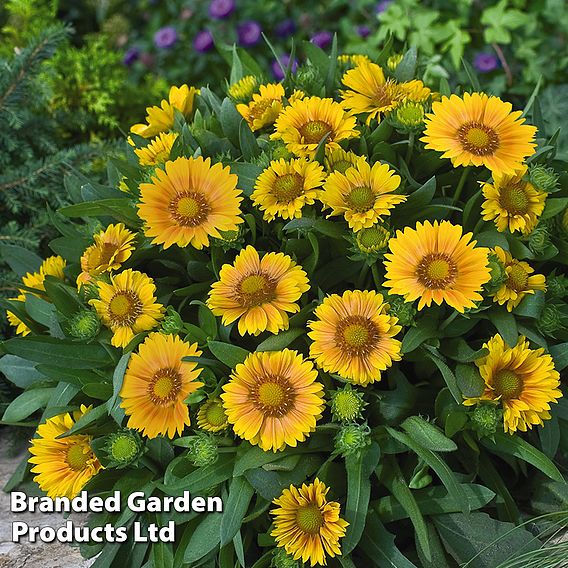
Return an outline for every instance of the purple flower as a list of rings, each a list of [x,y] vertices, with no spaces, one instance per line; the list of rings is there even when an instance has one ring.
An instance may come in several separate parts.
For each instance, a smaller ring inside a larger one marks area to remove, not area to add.
[[[209,30],[203,30],[198,32],[194,38],[193,45],[194,49],[199,52],[203,53],[209,51],[214,45],[214,40],[212,35]]]
[[[277,24],[275,28],[275,32],[278,37],[283,38],[287,37],[293,34],[296,30],[296,25],[293,19],[288,19],[282,21]]]
[[[177,33],[174,27],[170,26],[167,26],[160,29],[155,33],[154,38],[154,42],[157,48],[169,48],[173,46],[176,42],[178,37]]]
[[[127,66],[131,66],[134,62],[138,60],[140,56],[140,50],[136,47],[130,47],[125,53],[123,57],[123,64]]]
[[[369,27],[365,25],[360,25],[362,26],[357,26],[356,30],[358,35],[362,38],[367,38],[370,34],[370,29]]]
[[[492,71],[499,67],[499,62],[498,58],[494,55],[490,53],[479,53],[474,59],[474,67],[479,71],[483,73],[491,72]]]
[[[279,57],[278,60],[274,60],[271,66],[274,77],[278,80],[284,79],[286,69],[287,69],[291,59],[289,54],[284,54]],[[291,67],[291,72],[295,73],[298,67],[298,61],[294,60]]]
[[[385,11],[389,6],[392,2],[392,0],[381,0],[383,1],[378,2],[375,7],[375,14],[379,14]]]
[[[330,31],[321,31],[316,33],[311,37],[310,42],[323,49],[329,46],[332,40],[333,36]]]
[[[227,17],[234,11],[235,7],[235,0],[211,0],[209,7],[209,14],[211,18],[218,19],[223,19]]]
[[[262,29],[258,22],[252,20],[241,23],[237,28],[238,40],[240,45],[245,46],[252,46],[256,44],[260,41],[261,37]]]

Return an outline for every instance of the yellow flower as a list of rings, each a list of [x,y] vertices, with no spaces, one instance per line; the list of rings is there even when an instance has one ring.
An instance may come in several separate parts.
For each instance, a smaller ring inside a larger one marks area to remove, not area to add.
[[[248,75],[243,77],[238,81],[230,86],[228,90],[228,95],[233,99],[242,101],[246,100],[250,100],[252,96],[255,92],[257,88],[258,84],[257,78],[252,75]]]
[[[240,214],[241,191],[237,189],[238,178],[219,162],[211,166],[211,159],[181,157],[172,162],[166,162],[165,170],[157,169],[151,183],[141,183],[140,190],[139,216],[145,223],[145,236],[153,237],[152,244],[163,244],[164,248],[168,248],[174,244],[184,247],[190,244],[198,250],[209,245],[209,237],[221,238],[220,232],[234,231],[242,221]]]
[[[547,193],[537,191],[531,183],[523,179],[527,169],[525,165],[516,175],[503,175],[495,174],[493,183],[483,183],[482,190],[485,200],[482,206],[483,219],[489,221],[493,220],[499,232],[505,232],[508,228],[511,233],[518,231],[526,235],[530,234],[536,226],[545,206]]]
[[[288,313],[297,313],[300,308],[296,301],[310,288],[306,272],[288,256],[282,253],[267,253],[261,259],[255,248],[249,245],[236,258],[233,265],[225,264],[221,269],[218,281],[212,285],[207,304],[214,314],[222,317],[223,324],[228,325],[237,320],[239,333],[243,336],[247,333],[257,335],[265,330],[275,334],[289,327]]]
[[[194,110],[195,95],[199,94],[199,90],[185,84],[180,87],[172,86],[169,92],[169,100],[161,100],[161,106],[155,106],[147,108],[146,124],[136,124],[131,127],[131,132],[136,134],[145,138],[152,138],[162,132],[167,132],[173,128],[175,116],[175,109],[179,110],[186,118],[190,117]]]
[[[164,307],[156,301],[155,295],[156,287],[152,279],[141,272],[129,269],[110,277],[110,284],[102,281],[97,282],[99,298],[88,301],[96,310],[104,324],[114,333],[111,342],[114,347],[125,347],[133,338],[135,334],[153,329],[164,315]]]
[[[293,93],[288,97],[288,101],[290,105],[291,104],[306,97],[306,96],[305,92],[299,89],[294,89]]]
[[[398,83],[391,79],[386,79],[382,68],[377,64],[370,62],[364,62],[344,74],[342,82],[348,89],[340,92],[343,99],[343,106],[356,114],[368,114],[366,123],[370,124],[373,119],[381,120],[382,115],[389,113],[405,100],[422,101],[427,100],[432,92],[419,80],[402,83]]]
[[[155,166],[166,162],[169,158],[173,144],[179,135],[176,133],[168,133],[162,132],[155,137],[147,146],[134,150],[139,159],[140,165],[145,166]]]
[[[278,216],[284,219],[298,218],[302,216],[302,208],[306,205],[312,205],[319,196],[322,184],[325,178],[324,169],[316,162],[310,162],[304,159],[294,159],[290,161],[279,159],[271,162],[269,167],[258,176],[251,198],[254,205],[264,212],[264,219],[271,222]]]
[[[470,406],[482,401],[500,401],[502,405],[505,431],[512,434],[518,430],[525,432],[535,424],[543,425],[543,420],[550,419],[550,403],[555,402],[563,395],[560,389],[560,374],[555,370],[553,358],[541,348],[534,350],[529,348],[529,342],[523,337],[519,338],[516,346],[510,348],[500,335],[496,335],[483,345],[490,353],[475,362],[485,383],[485,389],[481,397],[465,399],[464,404]]]
[[[31,329],[14,313],[8,310],[6,312],[6,316],[10,325],[16,328],[15,331],[17,335],[21,335],[25,337],[31,333]],[[25,294],[20,294],[16,297],[10,298],[10,300],[17,301],[25,303],[26,298]]]
[[[138,348],[138,352],[131,356],[120,393],[122,399],[121,406],[129,418],[127,426],[141,432],[150,439],[162,435],[172,438],[177,434],[181,434],[186,426],[190,425],[188,405],[184,402],[185,398],[204,384],[196,380],[202,372],[195,362],[182,361],[184,357],[198,357],[203,353],[197,349],[197,344],[190,344],[173,335],[166,335],[154,332],[150,334]]]
[[[340,518],[340,503],[327,500],[326,496],[329,490],[324,484],[316,478],[313,484],[303,484],[300,489],[290,485],[289,489],[285,489],[280,497],[272,502],[279,507],[272,510],[271,514],[275,516],[274,527],[271,534],[275,539],[278,547],[281,547],[296,560],[301,559],[303,563],[309,562],[312,567],[317,564],[326,566],[326,554],[332,557],[341,554],[339,539],[344,536],[348,525],[346,521]]]
[[[84,284],[103,273],[119,269],[124,262],[130,257],[134,248],[134,242],[135,234],[128,230],[122,222],[118,224],[112,224],[94,236],[94,244],[89,246],[85,251],[81,257],[81,267],[82,271],[77,279],[77,283],[79,287]]]
[[[475,302],[482,300],[481,292],[483,284],[490,280],[490,270],[488,264],[488,248],[475,247],[476,241],[471,241],[472,234],[468,233],[462,236],[463,228],[452,224],[448,221],[436,222],[425,221],[416,225],[416,229],[407,227],[402,231],[397,231],[396,236],[390,239],[389,244],[390,254],[385,255],[386,280],[384,286],[391,289],[390,293],[404,296],[406,302],[411,302],[419,298],[418,310],[431,305],[432,301],[439,305],[445,302],[463,314],[465,309],[475,307]]]
[[[343,54],[338,56],[338,62],[344,65],[348,65],[357,66],[372,62],[367,55],[361,54]]]
[[[45,276],[52,276],[63,281],[65,279],[64,270],[66,266],[66,260],[59,256],[50,256],[42,262],[39,272],[40,288],[41,290],[45,290],[44,285]],[[27,274],[23,279],[23,284],[29,287],[26,282]],[[35,283],[35,275],[31,278]]]
[[[506,279],[502,285],[492,297],[495,302],[501,305],[505,304],[508,311],[510,312],[519,305],[523,298],[530,294],[534,294],[536,290],[546,290],[546,285],[545,276],[540,274],[534,274],[534,269],[526,262],[514,259],[510,253],[500,247],[496,246],[493,250],[505,268],[506,275]]]
[[[288,150],[299,157],[314,157],[318,146],[324,136],[328,135],[325,144],[326,150],[331,150],[339,148],[339,141],[360,137],[360,133],[356,128],[356,118],[346,113],[340,104],[329,98],[310,97],[295,101],[283,110],[276,121],[275,126],[276,131],[271,135],[271,139],[281,139],[285,144]]]
[[[81,417],[91,409],[82,405],[79,411],[72,413],[63,413],[49,419],[37,427],[37,437],[33,439],[29,450],[32,456],[28,461],[34,466],[30,469],[35,475],[34,479],[42,490],[51,498],[62,497],[72,498],[79,494],[88,481],[100,471],[102,467],[90,446],[91,436],[81,434],[77,434],[62,438],[58,437],[68,432]]]
[[[324,407],[323,386],[316,380],[318,374],[312,364],[295,351],[286,349],[276,352],[256,352],[249,355],[243,363],[237,365],[228,383],[223,386],[224,392],[221,396],[228,419],[237,435],[266,451],[274,451],[283,450],[287,445],[295,448],[298,442],[303,442],[309,434],[315,430],[317,420],[321,417]]]
[[[465,93],[463,98],[453,95],[432,104],[433,112],[427,115],[426,127],[422,141],[426,143],[426,148],[443,152],[442,157],[449,158],[454,166],[485,166],[495,174],[506,175],[514,175],[516,170],[520,169],[525,158],[534,154],[536,146],[534,142],[536,128],[526,124],[521,111],[512,111],[512,105],[496,97],[489,97],[483,93]]]
[[[356,232],[364,228],[368,228],[380,221],[383,216],[390,214],[390,210],[396,205],[406,200],[406,196],[392,193],[399,187],[401,179],[388,165],[377,162],[371,167],[366,160],[359,160],[356,166],[347,169],[344,174],[337,171],[330,174],[325,183],[321,198],[324,207],[332,210],[328,216],[343,215],[351,228]]]
[[[211,432],[219,432],[225,430],[228,426],[228,420],[223,406],[223,402],[221,398],[212,398],[203,403],[198,412],[197,421],[199,428]]]
[[[354,291],[345,291],[342,296],[335,294],[326,297],[314,312],[316,320],[308,323],[310,331],[308,335],[313,342],[310,347],[310,356],[320,368],[329,373],[337,373],[351,382],[365,386],[381,379],[381,372],[392,366],[393,361],[401,360],[401,342],[393,337],[402,330],[396,317],[389,315],[388,310],[389,306],[383,302],[382,295],[374,291]]]
[[[252,101],[248,105],[244,104],[238,104],[237,109],[250,126],[251,130],[255,131],[269,125],[273,124],[283,108],[282,101],[285,94],[284,89],[280,83],[260,85],[259,93],[254,93]]]
[[[364,156],[360,156],[351,151],[346,151],[341,148],[337,148],[333,150],[327,150],[324,161],[325,166],[328,173],[337,172],[345,174],[346,170],[351,167],[356,167],[359,162],[362,161],[366,162],[367,158]]]

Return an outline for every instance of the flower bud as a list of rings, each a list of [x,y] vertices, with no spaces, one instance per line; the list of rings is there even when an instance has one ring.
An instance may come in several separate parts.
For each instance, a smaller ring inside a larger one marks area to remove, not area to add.
[[[198,434],[192,438],[189,444],[188,451],[188,459],[197,467],[204,467],[212,464],[216,462],[218,458],[218,448],[217,443],[213,436],[206,434]]]
[[[252,99],[253,95],[257,90],[259,86],[259,81],[254,75],[248,75],[243,77],[238,81],[230,86],[228,89],[228,95],[234,101],[238,103],[247,103]]]
[[[558,186],[558,179],[559,177],[552,168],[548,168],[541,165],[537,164],[529,167],[529,171],[528,174],[530,183],[539,191],[548,193],[554,191]]]
[[[394,54],[387,59],[387,66],[391,71],[395,71],[398,66],[402,60],[403,58],[403,54]]]
[[[548,228],[544,225],[540,225],[535,228],[529,237],[528,245],[530,250],[537,255],[542,255],[551,244]]]
[[[363,398],[363,394],[353,388],[348,383],[344,388],[332,392],[330,405],[332,414],[334,420],[340,422],[353,422],[358,419],[362,419],[362,411],[366,404]]]
[[[300,564],[282,548],[277,548],[273,550],[273,555],[270,566],[273,568],[300,568]]]
[[[108,436],[104,449],[111,463],[110,467],[123,468],[134,463],[140,458],[144,451],[144,445],[140,436],[136,431],[125,428]]]
[[[488,257],[491,279],[484,285],[484,289],[491,295],[501,288],[507,277],[505,267],[497,255],[491,252]]]
[[[184,326],[183,322],[180,315],[170,306],[168,306],[166,314],[161,323],[161,331],[166,334],[176,334],[180,333]]]
[[[371,443],[370,433],[370,429],[367,424],[360,425],[358,424],[347,424],[342,426],[335,438],[335,450],[344,457],[358,452]]]
[[[546,280],[547,288],[547,293],[551,298],[562,299],[568,294],[568,278],[563,275],[557,275],[553,274],[555,275],[548,276]]]
[[[390,116],[389,119],[395,128],[404,132],[419,131],[424,127],[425,113],[424,103],[409,100],[398,106]]]
[[[284,159],[288,159],[293,158],[293,154],[288,150],[284,144],[279,143],[272,149],[272,159],[275,160]]]
[[[68,320],[67,325],[68,333],[73,337],[80,340],[87,341],[94,339],[98,334],[100,330],[100,321],[96,312],[88,309],[84,309],[76,313]]]
[[[364,228],[356,233],[356,243],[360,251],[367,254],[377,252],[386,249],[391,235],[390,230],[386,227],[380,224],[376,224],[368,228]]]
[[[470,416],[471,424],[473,428],[477,433],[479,437],[492,437],[498,430],[502,430],[503,414],[502,410],[494,404],[485,404],[481,403],[476,406]]]
[[[397,318],[400,325],[405,326],[412,326],[414,323],[417,311],[412,302],[406,302],[402,296],[390,295],[385,299],[389,305],[389,313]]]
[[[546,304],[543,309],[540,317],[537,322],[537,326],[539,330],[543,335],[553,337],[556,332],[565,329],[564,322],[565,317],[563,315],[555,304]]]

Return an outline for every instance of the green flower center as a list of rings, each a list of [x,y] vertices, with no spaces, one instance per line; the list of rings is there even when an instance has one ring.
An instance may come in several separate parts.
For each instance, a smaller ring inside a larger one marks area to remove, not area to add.
[[[86,469],[90,457],[88,449],[84,444],[73,444],[67,451],[67,462],[71,469],[75,471],[81,471]]]
[[[457,137],[464,150],[478,156],[484,156],[492,154],[499,148],[499,138],[496,132],[491,128],[483,124],[476,122],[470,122],[461,126],[457,131]]]
[[[376,225],[369,228],[364,228],[357,233],[357,242],[362,249],[366,251],[372,251],[381,249],[386,247],[390,236],[390,232],[380,225]]]
[[[457,274],[457,267],[454,261],[447,255],[440,253],[433,253],[424,257],[418,265],[416,272],[416,276],[421,284],[430,289],[445,289],[456,281]]]
[[[361,213],[366,212],[374,206],[376,198],[375,194],[371,188],[367,186],[353,188],[345,198],[347,205],[356,212]]]
[[[417,103],[407,103],[398,108],[396,114],[397,119],[403,124],[409,126],[415,126],[421,124],[424,120],[424,108],[421,104]]]
[[[215,402],[210,404],[207,408],[206,413],[206,418],[208,423],[215,427],[224,425],[227,420],[225,412],[223,406],[219,402]]]
[[[332,131],[331,127],[328,123],[317,120],[308,122],[299,128],[300,134],[305,144],[318,144],[326,134]]]
[[[259,306],[274,299],[276,286],[273,281],[263,274],[253,274],[243,278],[237,287],[239,294],[239,298],[242,304],[246,307]]]
[[[502,399],[507,400],[518,398],[523,389],[523,382],[522,378],[512,371],[507,369],[503,369],[498,371],[493,378],[493,387],[496,393],[502,397]]]
[[[527,213],[530,203],[529,199],[525,190],[525,183],[520,182],[509,186],[501,188],[499,202],[502,208],[512,215],[523,214]]]
[[[333,400],[334,404],[334,410],[339,417],[345,420],[353,420],[358,416],[361,408],[361,401],[353,392],[347,391],[337,393]]]
[[[135,440],[129,436],[123,435],[114,440],[111,447],[111,455],[113,459],[119,462],[126,462],[131,460],[136,454],[138,450],[138,446]]]
[[[347,160],[338,160],[337,162],[333,163],[332,167],[333,171],[337,171],[344,174],[350,167],[353,167],[353,163]]]
[[[291,174],[286,174],[277,178],[272,187],[272,192],[276,199],[280,203],[290,203],[303,194],[304,190],[304,178],[300,175],[296,173]]]
[[[298,509],[296,515],[296,520],[298,527],[303,532],[312,535],[319,534],[321,528],[324,524],[324,517],[318,506],[314,504],[309,504]]]
[[[523,291],[527,289],[529,277],[527,271],[519,264],[514,264],[509,267],[508,274],[507,287],[517,292]]]

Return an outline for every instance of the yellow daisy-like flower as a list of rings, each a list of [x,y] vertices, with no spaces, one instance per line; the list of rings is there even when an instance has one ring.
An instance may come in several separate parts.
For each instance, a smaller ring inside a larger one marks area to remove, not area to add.
[[[338,56],[338,62],[344,65],[348,65],[357,66],[372,62],[367,55],[361,54],[342,54]]]
[[[32,440],[29,450],[32,455],[28,462],[34,466],[30,469],[35,475],[34,479],[42,490],[51,498],[62,497],[73,498],[78,495],[87,482],[100,471],[102,467],[90,445],[92,437],[81,433],[62,438],[58,437],[68,432],[81,417],[91,409],[82,405],[79,411],[72,413],[63,413],[49,419],[37,427],[37,437]]]
[[[525,432],[535,424],[543,425],[543,420],[550,419],[550,403],[555,402],[562,396],[559,373],[555,370],[553,358],[541,348],[534,350],[529,348],[529,343],[524,337],[520,337],[516,345],[512,349],[507,345],[501,336],[497,334],[482,346],[490,352],[485,356],[475,362],[485,383],[485,389],[481,397],[465,399],[464,404],[470,406],[482,401],[500,401],[502,405],[505,431],[512,434],[518,430]]]
[[[309,562],[312,567],[316,565],[326,565],[326,554],[332,557],[341,554],[339,539],[345,536],[346,528],[349,523],[340,518],[340,503],[328,501],[326,497],[329,490],[324,483],[316,478],[313,484],[305,484],[299,489],[292,485],[283,491],[282,495],[272,502],[279,507],[272,510],[271,514],[275,517],[273,530],[271,534],[275,539],[278,547],[281,547],[296,560],[301,559],[303,563]]]
[[[135,334],[153,329],[164,315],[164,307],[156,301],[155,295],[156,287],[151,277],[138,271],[129,269],[110,277],[110,284],[102,281],[96,282],[100,299],[93,299],[88,302],[94,307],[104,324],[113,331],[112,345],[116,347],[124,347],[131,341]]]
[[[136,134],[145,138],[152,138],[162,132],[167,132],[173,128],[175,116],[175,109],[179,110],[188,119],[193,113],[195,105],[195,96],[199,94],[199,90],[185,84],[180,87],[173,86],[170,88],[168,100],[161,100],[161,106],[153,106],[146,109],[147,114],[146,119],[147,124],[136,124],[131,127],[131,132]]]
[[[271,139],[281,139],[289,151],[298,156],[313,158],[319,143],[328,134],[325,144],[326,150],[333,150],[339,148],[339,141],[360,137],[360,133],[356,128],[356,119],[345,112],[341,105],[329,98],[310,97],[295,101],[283,110],[276,121],[275,126],[276,131],[271,135]]]
[[[316,162],[310,162],[304,159],[294,159],[290,161],[279,159],[271,162],[268,168],[263,171],[258,177],[251,198],[254,205],[264,212],[264,219],[271,222],[278,216],[284,219],[298,218],[302,216],[302,208],[306,205],[312,205],[319,196],[325,176],[323,168]]]
[[[162,132],[155,137],[147,146],[134,150],[139,159],[140,165],[145,166],[156,166],[165,162],[169,159],[172,147],[178,136],[178,133],[168,133]]]
[[[354,291],[345,291],[342,296],[335,294],[326,297],[314,312],[316,320],[308,323],[309,330],[308,335],[313,342],[310,347],[310,356],[323,371],[338,374],[354,383],[365,386],[381,379],[381,372],[392,366],[393,361],[401,360],[401,342],[393,338],[402,330],[397,318],[388,314],[389,305],[384,303],[382,295],[374,291]]]
[[[41,282],[40,290],[45,290],[44,285],[45,276],[52,276],[63,281],[65,279],[64,270],[66,266],[66,260],[59,256],[50,256],[42,262],[39,272],[39,279]],[[26,281],[28,275],[23,278],[23,284],[31,288]],[[35,283],[35,273],[30,280]]]
[[[324,185],[324,189],[320,198],[325,208],[331,208],[331,213],[327,216],[343,215],[351,228],[356,232],[364,228],[368,228],[380,221],[382,217],[390,214],[390,210],[396,205],[406,200],[406,196],[392,193],[399,187],[401,179],[388,165],[377,162],[371,167],[366,160],[359,160],[356,166],[347,169],[345,173],[334,172],[329,175]]]
[[[512,105],[496,97],[489,97],[483,93],[465,93],[463,98],[453,95],[432,104],[432,113],[427,115],[425,132],[421,140],[426,143],[426,148],[443,152],[442,157],[449,158],[454,166],[485,166],[495,174],[506,175],[514,175],[516,170],[520,169],[525,158],[534,154],[536,145],[534,141],[536,130],[534,126],[526,125],[521,111],[512,111]]]
[[[239,101],[250,100],[258,87],[258,81],[256,77],[252,75],[248,75],[243,77],[238,81],[230,86],[228,89],[228,95],[232,98]]]
[[[126,228],[122,222],[117,224],[112,224],[94,236],[94,244],[89,246],[85,251],[81,257],[81,267],[82,271],[77,279],[77,283],[79,287],[84,284],[103,273],[119,269],[124,262],[130,257],[134,248],[134,244],[135,234]]]
[[[501,305],[506,305],[507,310],[511,312],[527,295],[534,294],[536,290],[546,290],[546,280],[544,275],[538,274],[534,274],[534,269],[526,262],[514,259],[510,253],[500,247],[496,246],[493,250],[505,268],[506,279],[500,288],[492,296],[494,301]]]
[[[243,336],[247,333],[257,335],[266,330],[275,334],[289,327],[288,313],[296,313],[301,309],[296,302],[310,288],[306,272],[288,256],[282,253],[269,253],[260,258],[256,249],[250,245],[239,253],[232,265],[226,264],[222,266],[219,275],[219,281],[212,285],[207,304],[215,316],[222,316],[223,325],[228,325],[237,320],[239,333]]]
[[[297,101],[305,98],[306,96],[305,92],[299,89],[294,89],[293,93],[288,97],[288,101],[290,105],[291,104]]]
[[[224,392],[221,396],[228,419],[237,435],[266,451],[272,450],[276,452],[288,446],[296,447],[297,442],[303,442],[309,434],[315,430],[317,420],[321,417],[324,406],[323,386],[316,380],[318,374],[312,363],[293,350],[286,349],[276,352],[256,352],[249,355],[243,363],[237,365],[228,383],[223,386]]]
[[[15,331],[17,335],[21,335],[25,337],[31,333],[31,329],[15,314],[7,309],[6,316],[10,325],[16,328]],[[25,294],[19,294],[18,296],[10,299],[11,300],[22,302],[25,302],[26,298]]]
[[[386,280],[384,286],[391,289],[390,293],[404,296],[406,302],[411,302],[419,298],[418,310],[431,305],[432,301],[439,305],[445,302],[463,314],[465,309],[475,307],[475,302],[482,300],[481,292],[483,284],[490,280],[490,270],[488,266],[488,249],[481,247],[475,247],[476,241],[471,241],[472,233],[463,234],[463,228],[446,221],[432,223],[426,221],[416,225],[416,229],[407,227],[402,231],[397,231],[396,236],[390,239],[389,244],[390,254],[385,255]]]
[[[382,68],[377,64],[370,62],[362,62],[353,69],[348,70],[341,79],[347,90],[341,91],[344,107],[356,114],[367,114],[366,124],[370,123],[375,118],[380,121],[381,117],[394,109],[403,101],[408,99],[416,101],[427,100],[432,92],[419,80],[402,83],[398,83],[391,79],[386,79]]]
[[[283,87],[279,82],[260,86],[259,93],[254,94],[251,101],[248,105],[244,104],[238,104],[237,109],[249,125],[253,132],[274,123],[283,108],[282,99],[286,95]]]
[[[194,392],[204,384],[197,380],[201,372],[195,362],[182,361],[184,357],[199,357],[202,353],[195,344],[186,343],[176,336],[162,334],[154,332],[149,335],[139,347],[138,352],[131,356],[120,393],[122,399],[121,406],[129,418],[127,426],[141,432],[150,439],[162,435],[172,438],[177,434],[181,434],[186,426],[190,425],[188,405],[183,402],[187,396]]]
[[[538,224],[538,220],[544,209],[547,194],[536,190],[534,186],[523,178],[527,170],[526,166],[515,175],[495,175],[493,183],[483,183],[482,190],[485,200],[482,206],[483,219],[489,221],[493,220],[499,232],[505,232],[508,228],[511,233],[518,231],[526,235],[530,234]]]
[[[211,164],[211,159],[181,157],[172,162],[167,162],[164,170],[158,169],[151,183],[140,184],[140,202],[138,206],[138,215],[145,223],[145,234],[153,239],[152,244],[162,244],[166,249],[175,244],[183,248],[189,244],[198,249],[209,246],[209,237],[221,238],[220,232],[235,231],[243,220],[240,216],[241,191],[237,189],[238,177],[220,163]]]
[[[351,151],[346,151],[342,148],[335,148],[337,149],[327,151],[325,155],[324,162],[326,169],[328,173],[337,172],[344,174],[349,167],[356,167],[359,162],[362,161],[366,162],[367,158],[364,156],[360,156]]]
[[[223,402],[221,398],[213,398],[206,401],[199,409],[197,417],[197,423],[200,428],[207,431],[216,433],[225,430],[228,426],[228,419],[223,406]]]

